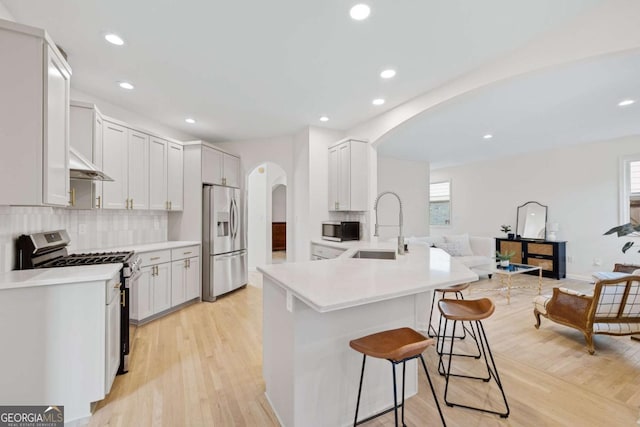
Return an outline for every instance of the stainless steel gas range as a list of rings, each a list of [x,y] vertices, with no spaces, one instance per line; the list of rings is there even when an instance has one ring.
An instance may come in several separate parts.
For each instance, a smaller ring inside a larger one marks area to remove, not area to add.
[[[39,268],[48,268],[120,263],[124,266],[120,269],[121,297],[120,363],[118,374],[128,373],[128,358],[130,347],[129,315],[130,297],[130,289],[139,276],[141,260],[133,251],[119,252],[81,253],[68,254],[67,247],[71,241],[65,230],[52,231],[19,236],[17,243],[17,261],[16,270]]]

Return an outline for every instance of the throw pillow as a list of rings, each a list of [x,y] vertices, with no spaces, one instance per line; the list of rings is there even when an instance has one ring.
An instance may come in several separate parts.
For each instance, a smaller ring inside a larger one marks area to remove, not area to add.
[[[463,234],[461,235],[456,235],[444,236],[445,242],[450,243],[457,243],[460,253],[462,254],[454,256],[472,256],[474,255],[470,245],[469,238],[469,234]]]
[[[459,242],[436,242],[434,246],[443,250],[452,256],[464,256],[462,250],[461,246]]]

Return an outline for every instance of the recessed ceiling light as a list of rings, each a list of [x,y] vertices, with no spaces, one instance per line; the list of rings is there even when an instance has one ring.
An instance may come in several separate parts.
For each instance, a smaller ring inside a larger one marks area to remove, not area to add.
[[[329,121],[329,118],[326,116],[321,116],[319,120],[323,122],[325,122]]]
[[[191,124],[195,124],[196,122],[196,120],[192,118],[185,118],[185,122]]]
[[[635,100],[630,99],[626,99],[618,103],[618,106],[624,107],[635,103]]]
[[[131,90],[135,88],[134,87],[131,83],[127,82],[120,82],[119,85],[122,88],[127,90]]]
[[[352,19],[357,20],[363,20],[367,18],[370,14],[370,8],[368,5],[364,4],[357,4],[350,9],[350,15]]]
[[[115,45],[120,46],[124,44],[124,40],[116,34],[110,33],[104,36],[106,40],[110,43]]]
[[[493,138],[493,135],[491,134],[485,134],[483,137],[483,139],[489,139]]]
[[[392,78],[396,75],[396,71],[393,69],[386,69],[380,73],[380,77],[386,79]]]
[[[383,105],[385,102],[385,100],[381,98],[377,98],[372,101],[372,104],[378,106]]]

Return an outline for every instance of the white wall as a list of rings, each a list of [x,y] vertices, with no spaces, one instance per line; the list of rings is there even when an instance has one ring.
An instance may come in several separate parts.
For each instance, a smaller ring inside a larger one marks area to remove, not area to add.
[[[266,264],[266,259],[265,248],[267,244],[267,236],[266,229],[268,224],[266,215],[267,207],[267,182],[266,163],[257,167],[250,173],[248,178],[247,231],[248,269],[254,271],[257,265],[261,265]]]
[[[567,273],[575,277],[588,277],[592,271],[610,271],[615,262],[640,263],[640,255],[636,249],[623,254],[620,250],[626,239],[601,235],[608,229],[619,224],[619,160],[621,156],[640,153],[640,135],[614,140],[555,149],[521,156],[508,157],[450,168],[431,170],[431,181],[452,179],[452,224],[450,228],[432,228],[432,235],[467,232],[471,234],[497,237],[504,236],[500,231],[500,224],[509,224],[515,229],[517,206],[532,199],[548,206],[548,220],[559,224],[558,240],[567,240]],[[601,266],[593,265],[596,258],[601,260]]]
[[[12,15],[6,8],[2,2],[0,2],[0,19],[3,19],[16,22],[15,21],[15,19]]]
[[[305,129],[294,135],[293,142],[293,161],[296,166],[292,178],[288,187],[293,196],[287,198],[293,202],[288,205],[293,205],[294,220],[287,223],[294,225],[291,227],[292,232],[287,235],[287,257],[291,252],[290,243],[293,243],[293,261],[305,261],[310,259],[310,241],[311,237],[309,232],[310,216],[309,155],[309,130]]]
[[[405,237],[412,236],[423,236],[429,234],[428,218],[429,188],[429,164],[425,162],[416,162],[378,156],[377,181],[377,188],[379,193],[386,191],[393,191],[399,195],[403,204],[403,220],[404,226],[403,233]],[[398,206],[397,199],[391,195],[385,195],[380,201],[378,207],[378,216],[379,224],[398,224]],[[380,239],[398,236],[398,227],[381,227],[379,231]]]
[[[278,183],[272,192],[272,222],[286,222],[286,186]]]

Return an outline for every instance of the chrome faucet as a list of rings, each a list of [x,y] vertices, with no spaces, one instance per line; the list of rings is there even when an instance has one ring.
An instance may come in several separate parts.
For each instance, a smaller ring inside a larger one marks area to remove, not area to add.
[[[404,239],[402,230],[403,226],[403,216],[402,203],[399,195],[394,192],[390,191],[386,191],[381,193],[376,197],[374,205],[375,217],[375,223],[374,236],[379,236],[378,230],[379,228],[377,207],[378,209],[378,203],[381,197],[387,194],[393,195],[398,199],[399,205],[399,224],[398,222],[399,232],[397,246],[398,254],[402,255],[405,253],[404,246]]]

